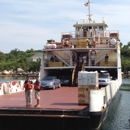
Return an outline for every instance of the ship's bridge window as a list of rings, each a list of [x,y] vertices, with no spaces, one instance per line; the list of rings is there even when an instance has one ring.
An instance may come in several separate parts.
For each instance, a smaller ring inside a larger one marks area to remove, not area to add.
[[[89,28],[90,29],[92,29],[91,25]]]
[[[80,27],[77,27],[78,32],[80,29]]]
[[[94,26],[93,29],[97,29],[97,26]]]
[[[84,25],[83,30],[86,30],[87,31],[92,29],[91,25],[89,28],[89,26],[85,26]]]
[[[99,30],[103,30],[103,26],[99,26]]]

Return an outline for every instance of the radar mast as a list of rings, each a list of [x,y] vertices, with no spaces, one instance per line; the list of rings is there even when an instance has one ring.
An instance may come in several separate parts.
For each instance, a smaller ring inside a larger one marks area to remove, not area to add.
[[[92,14],[90,14],[90,2],[91,4],[90,0],[87,1],[89,2],[86,3],[88,7],[88,16],[87,14],[89,23],[93,20],[91,18]]]

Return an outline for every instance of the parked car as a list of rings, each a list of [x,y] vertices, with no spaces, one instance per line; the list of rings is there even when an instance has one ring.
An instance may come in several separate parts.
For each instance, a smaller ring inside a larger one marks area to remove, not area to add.
[[[71,84],[71,76],[67,75],[61,75],[59,78],[61,82],[61,85],[70,86]]]
[[[111,78],[109,73],[99,73],[98,76],[99,85],[100,87],[109,85],[111,81],[112,77]]]
[[[60,88],[61,86],[60,79],[57,79],[56,76],[47,76],[41,79],[41,89],[48,89],[46,88],[50,89],[49,88],[55,89],[56,88]]]

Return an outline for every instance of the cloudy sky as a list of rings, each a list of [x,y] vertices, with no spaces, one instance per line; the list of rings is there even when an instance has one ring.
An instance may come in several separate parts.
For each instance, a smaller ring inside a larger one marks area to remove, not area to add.
[[[25,51],[29,49],[39,50],[43,49],[44,45],[45,45],[47,40],[52,39],[57,40],[55,41],[60,41],[61,37],[61,32],[67,32],[74,31],[73,25],[77,22],[82,23],[82,19],[87,19],[88,7],[84,6],[85,0],[30,0],[0,0],[0,52],[8,53],[12,50],[17,48],[22,51]],[[120,35],[120,39],[124,46],[126,44],[130,41],[130,1],[128,0],[91,0],[91,7],[92,20],[97,22],[101,22],[103,18],[108,26],[107,30],[119,30]]]

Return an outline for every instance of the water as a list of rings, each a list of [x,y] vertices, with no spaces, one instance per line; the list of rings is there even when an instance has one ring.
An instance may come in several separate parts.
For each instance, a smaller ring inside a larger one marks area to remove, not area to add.
[[[123,79],[123,81],[120,92],[120,97],[118,101],[116,101],[116,102],[113,106],[106,119],[100,129],[101,130],[130,130],[130,79],[126,78],[128,79]]]
[[[123,80],[120,92],[120,97],[112,107],[106,119],[102,125],[100,129],[101,130],[130,130],[130,79],[126,78],[127,79],[123,79]],[[0,77],[0,82],[4,82],[14,80],[25,80],[26,77],[2,77],[1,79]]]
[[[16,80],[14,81],[21,80],[25,80],[27,78],[25,77],[0,77],[0,82],[2,82],[13,81]]]

